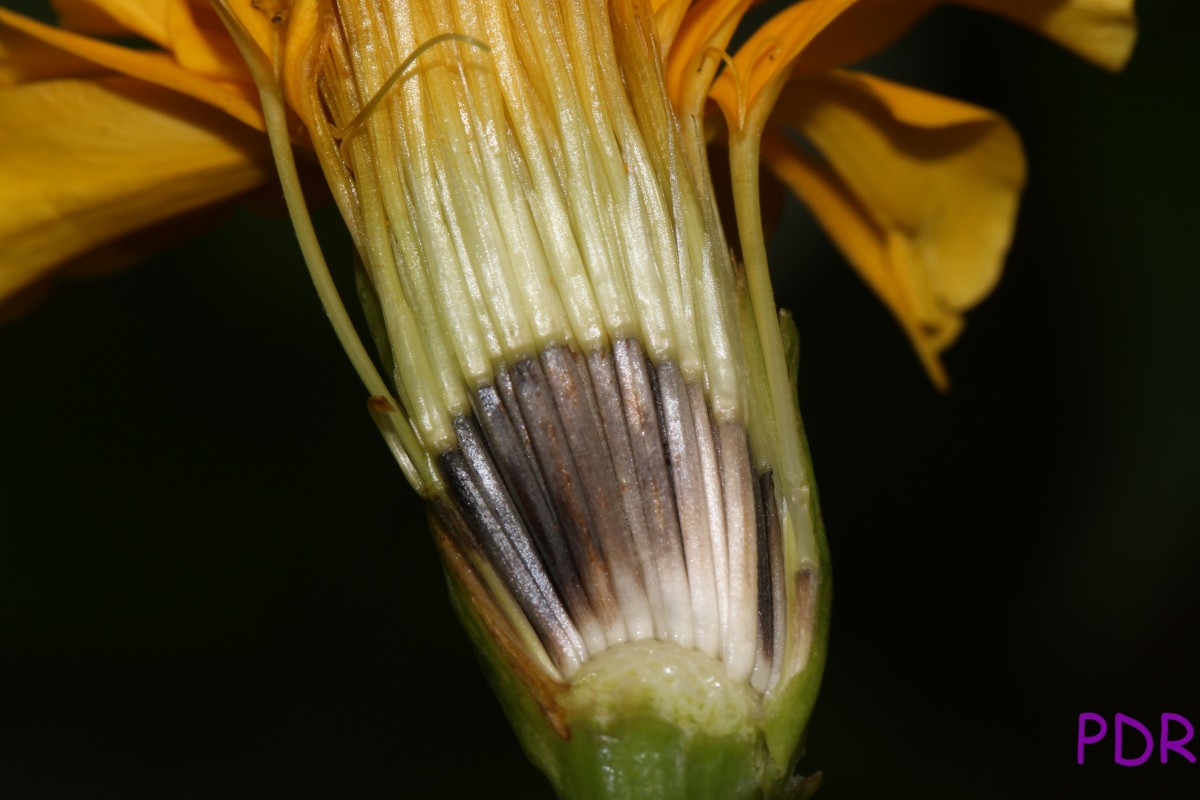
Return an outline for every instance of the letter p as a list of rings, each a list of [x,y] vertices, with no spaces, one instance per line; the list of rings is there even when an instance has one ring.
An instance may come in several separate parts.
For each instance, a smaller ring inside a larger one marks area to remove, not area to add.
[[[1096,743],[1102,740],[1107,734],[1107,724],[1104,718],[1097,714],[1089,712],[1079,714],[1078,723],[1077,750],[1077,764],[1083,765],[1085,758],[1084,752],[1087,745]],[[1099,722],[1099,732],[1089,736],[1087,732],[1087,725],[1089,721]]]

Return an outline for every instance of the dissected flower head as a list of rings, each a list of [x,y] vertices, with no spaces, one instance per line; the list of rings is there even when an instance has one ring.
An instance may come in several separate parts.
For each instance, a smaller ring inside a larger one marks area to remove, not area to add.
[[[275,133],[284,103],[300,119],[347,221],[361,261],[361,289],[384,365],[372,409],[410,478],[429,503],[433,525],[464,617],[492,666],[501,694],[528,750],[562,792],[573,796],[642,760],[639,783],[679,787],[691,797],[734,797],[785,781],[821,670],[827,589],[822,539],[781,330],[761,259],[754,276],[734,262],[718,220],[699,117],[684,125],[665,88],[660,47],[649,9],[632,3],[409,3],[401,6],[343,2],[291,8],[286,30],[264,48],[221,6],[265,91],[268,129]],[[707,775],[703,749],[713,748],[733,765]],[[280,70],[270,54],[297,52]],[[648,747],[648,730],[663,740]]]
[[[409,480],[426,500],[455,601],[527,751],[564,796],[730,798],[795,793],[793,768],[823,668],[829,604],[828,561],[795,394],[795,327],[774,305],[759,207],[759,162],[800,196],[903,326],[935,384],[947,382],[939,357],[998,278],[1025,173],[1019,141],[1004,119],[975,107],[840,68],[885,46],[938,4],[935,0],[804,0],[786,7],[731,53],[729,47],[750,0],[213,0],[60,0],[64,31],[0,10],[0,175],[0,298],[31,290],[57,269],[158,244],[146,234],[267,182],[273,166],[284,187],[306,258],[336,329],[372,396],[370,409]],[[1134,39],[1130,0],[960,0],[1040,30],[1102,66],[1120,67]],[[293,154],[318,164],[353,238],[360,292],[378,357],[368,355],[337,296],[305,211]],[[728,171],[736,230],[723,231],[711,171]],[[132,32],[158,49],[130,49],[96,38]]]

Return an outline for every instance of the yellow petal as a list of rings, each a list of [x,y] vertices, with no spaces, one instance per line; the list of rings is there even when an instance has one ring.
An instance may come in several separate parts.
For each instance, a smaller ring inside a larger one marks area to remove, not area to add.
[[[40,81],[0,92],[0,175],[0,299],[33,284],[61,264],[167,220],[231,198],[271,179],[273,173],[265,139],[260,133],[180,95],[122,76],[89,81],[73,80]]]
[[[261,64],[262,72],[251,70],[259,78],[269,75],[272,82],[278,80],[281,84],[289,109],[297,114],[301,121],[313,118],[320,103],[320,91],[312,78],[316,63],[325,55],[318,42],[319,34],[325,33],[327,9],[324,0],[257,0],[253,3],[227,0],[212,0],[215,14],[222,14],[234,32],[230,40],[258,52],[246,52],[235,46],[238,55]],[[290,133],[293,141],[310,147],[305,131],[293,128]]]
[[[1134,0],[955,0],[960,4],[1005,17],[1031,28],[1095,64],[1111,70],[1121,69],[1129,59],[1136,37],[1136,22],[1133,11]]]
[[[735,55],[736,70],[723,70],[712,89],[712,96],[724,113],[731,130],[740,130],[752,113],[759,124],[775,101],[784,81],[794,73],[812,74],[860,60],[886,46],[932,9],[949,2],[1000,15],[1031,28],[1095,64],[1114,70],[1121,68],[1128,59],[1137,34],[1132,0],[805,0],[782,11],[755,32]]]
[[[65,29],[95,37],[134,34],[171,52],[179,65],[192,72],[212,78],[249,84],[250,78],[244,62],[208,0],[54,0],[60,15],[60,24]]]
[[[102,74],[107,71],[103,66],[75,57],[45,43],[38,39],[0,25],[0,87],[7,87],[30,81],[62,77],[78,77]]]
[[[812,72],[857,62],[881,50],[905,33],[914,23],[939,5],[956,4],[1007,18],[1043,35],[1094,64],[1113,70],[1120,69],[1129,58],[1136,36],[1136,22],[1133,12],[1134,0],[886,0],[862,0],[846,10],[807,47],[795,65],[795,69]]]
[[[165,48],[168,43],[167,23],[168,7],[182,0],[52,0],[52,4],[58,13],[60,26],[71,31],[97,37],[134,34]]]
[[[937,383],[941,381],[935,359],[954,339],[962,325],[962,313],[982,299],[997,282],[1010,241],[1026,169],[1018,137],[1004,119],[983,109],[860,74],[839,72],[789,81],[771,122],[800,131],[820,152],[836,176],[821,172],[777,131],[764,146],[763,155],[771,168],[809,203],[849,259],[904,324]]]
[[[208,0],[55,0],[62,28],[92,36],[109,36],[133,33],[169,51],[185,69],[210,77],[250,83],[249,74],[227,31]],[[254,4],[246,2],[248,12],[262,18],[263,13],[253,8]]]
[[[209,2],[184,2],[180,0],[167,5],[167,15],[168,49],[172,51],[180,65],[189,70],[212,78],[251,83],[251,78],[243,60],[226,29]]]
[[[948,388],[948,379],[940,360],[941,348],[921,325],[906,295],[901,293],[890,262],[885,234],[871,221],[870,216],[842,181],[826,166],[802,151],[779,130],[769,129],[762,136],[761,156],[773,173],[804,201],[848,261],[893,313],[910,339],[932,382],[940,389]]]
[[[258,48],[267,60],[274,64],[274,38],[281,32],[286,33],[294,6],[311,6],[316,0],[259,0],[255,2],[238,2],[234,0],[211,0],[215,4],[220,5],[241,30]],[[302,13],[312,15],[312,9],[302,9]],[[280,24],[272,24],[272,19],[278,20]]]
[[[64,52],[114,71],[173,90],[220,109],[247,124],[262,129],[263,123],[256,92],[251,84],[212,79],[182,68],[166,53],[133,50],[54,28],[0,8],[0,31],[7,28],[37,39]]]
[[[60,281],[90,280],[108,277],[142,264],[155,255],[196,237],[215,226],[229,216],[231,206],[219,205],[170,219],[94,250],[42,274],[36,282],[21,289],[15,294],[0,299],[0,324],[15,320],[34,310]]]
[[[938,6],[951,3],[1002,16],[1036,31],[1094,64],[1113,70],[1120,69],[1129,58],[1136,36],[1136,22],[1133,12],[1134,0],[887,0],[863,0],[840,16],[804,53],[796,65],[797,70],[814,71],[854,63],[882,49],[906,32],[914,22]]]

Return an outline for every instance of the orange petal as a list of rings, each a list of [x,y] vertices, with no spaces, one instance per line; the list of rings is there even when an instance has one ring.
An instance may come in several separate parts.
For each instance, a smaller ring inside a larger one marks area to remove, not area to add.
[[[250,83],[250,77],[242,59],[225,28],[208,0],[55,0],[62,28],[92,36],[110,36],[133,33],[169,51],[183,68],[209,77]],[[266,19],[248,0],[244,5],[246,15]]]
[[[983,109],[857,73],[841,72],[789,81],[771,123],[799,130],[823,156],[833,173],[820,169],[777,130],[764,143],[763,156],[771,168],[807,201],[851,262],[899,318],[916,345],[935,382],[942,383],[936,356],[954,340],[962,325],[962,313],[980,301],[998,281],[1012,233],[1026,168],[1018,137],[1004,119]]]
[[[210,79],[181,67],[166,53],[133,50],[93,39],[49,26],[0,8],[0,30],[7,28],[37,39],[66,53],[123,74],[173,90],[220,109],[247,124],[262,129],[263,123],[256,92],[251,84]]]
[[[103,37],[134,34],[160,46],[166,48],[168,43],[167,23],[168,7],[182,0],[52,0],[52,4],[58,13],[60,27],[71,31],[95,37]]]
[[[733,57],[733,66],[723,70],[711,88],[710,95],[722,109],[731,132],[760,130],[784,83],[791,74],[796,60],[819,35],[856,4],[857,0],[809,0],[792,5],[773,17],[753,34]]]
[[[848,6],[834,18],[797,54],[792,67],[793,72],[815,73],[855,63],[883,50],[906,33],[912,26],[936,7],[949,0],[861,0]]]
[[[889,259],[885,234],[872,223],[869,215],[847,187],[830,169],[795,146],[781,131],[769,129],[763,134],[761,152],[765,164],[808,205],[814,216],[858,273],[894,314],[909,337],[931,380],[940,389],[948,389],[949,382],[940,360],[941,350],[923,330],[906,296],[900,292]]]
[[[36,38],[0,25],[0,88],[13,86],[25,82],[63,77],[80,77],[107,73],[105,68],[92,62],[71,55]]]
[[[883,2],[864,0],[846,11],[806,49],[796,66],[798,70],[815,71],[856,62],[882,49],[908,30],[913,23],[939,5],[953,3],[1007,18],[1043,35],[1092,63],[1111,70],[1120,69],[1129,58],[1136,36],[1136,22],[1133,12],[1133,0],[894,0]]]
[[[1136,37],[1136,21],[1133,11],[1134,0],[954,0],[962,5],[1003,16],[1033,29],[1096,65],[1112,70],[1120,70],[1129,59]]]
[[[294,6],[301,6],[301,13],[311,15],[315,13],[311,8],[316,0],[260,0],[256,3],[227,0],[212,0],[214,4],[219,4],[242,31],[259,49],[266,59],[273,62],[273,39],[282,29],[285,34],[290,25],[272,25],[271,16],[287,21],[295,10]]]
[[[1138,30],[1133,11],[1134,0],[891,0],[887,2],[870,1],[860,2],[845,13],[808,48],[796,65],[797,70],[814,71],[853,63],[886,47],[910,28],[912,24],[939,5],[955,4],[994,14],[1030,28],[1094,64],[1118,71],[1129,59]]]
[[[0,299],[33,284],[60,265],[170,219],[231,198],[270,180],[273,174],[265,138],[252,129],[180,95],[122,76],[91,81],[59,80],[27,84],[0,92],[0,174],[6,176],[0,187]]]
[[[190,71],[216,79],[251,83],[249,72],[230,35],[208,0],[188,2],[177,0],[167,6],[167,31],[169,39],[167,48],[172,51],[180,65]]]
[[[786,79],[795,72],[809,74],[852,63],[878,51],[905,32],[919,18],[941,4],[949,2],[1000,15],[1031,28],[1095,64],[1117,70],[1127,61],[1137,34],[1131,0],[886,0],[806,0],[783,10],[754,33],[733,58],[738,70],[724,70],[712,88],[712,95],[724,113],[732,131],[740,130],[752,114],[754,123],[761,124]]]
[[[289,108],[303,120],[312,118],[320,101],[316,83],[312,78],[315,63],[323,56],[317,41],[319,34],[326,31],[328,10],[324,0],[257,0],[253,3],[227,0],[211,0],[219,9],[213,13],[223,14],[235,31],[231,39],[258,51],[245,57],[260,63],[272,81],[279,79]],[[292,129],[292,138],[305,146],[310,146],[303,131]]]
[[[43,274],[36,282],[21,289],[15,294],[0,299],[0,324],[13,321],[36,309],[61,281],[89,280],[108,277],[142,264],[155,255],[196,237],[215,226],[228,217],[231,210],[230,205],[219,205],[170,219],[101,247]]]

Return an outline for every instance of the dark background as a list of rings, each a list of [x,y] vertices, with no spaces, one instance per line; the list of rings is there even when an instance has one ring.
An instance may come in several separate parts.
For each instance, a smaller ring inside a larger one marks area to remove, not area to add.
[[[1112,77],[1005,23],[953,9],[938,12],[875,68],[883,74],[1004,111],[1024,136],[1032,172],[1006,277],[946,358],[955,389],[941,397],[928,384],[895,323],[811,226],[793,209],[774,257],[781,305],[795,309],[802,336],[801,394],[834,561],[836,590],[831,656],[804,766],[826,772],[824,798],[1194,798],[1200,763],[1114,767],[1106,744],[1075,765],[1077,714],[1126,712],[1151,724],[1169,710],[1200,724],[1200,466],[1200,313],[1196,42],[1200,5],[1186,0],[1141,0],[1141,42],[1126,73]],[[16,798],[550,797],[508,730],[451,615],[422,511],[371,424],[362,392],[323,318],[284,219],[241,210],[218,230],[119,278],[64,287],[30,317],[0,330],[0,796]]]

